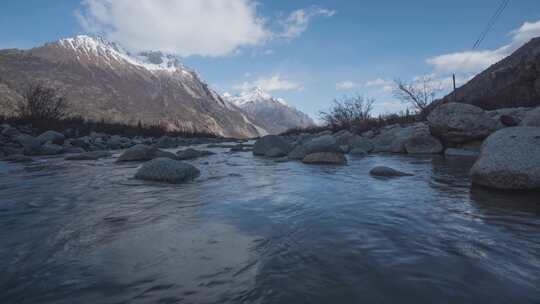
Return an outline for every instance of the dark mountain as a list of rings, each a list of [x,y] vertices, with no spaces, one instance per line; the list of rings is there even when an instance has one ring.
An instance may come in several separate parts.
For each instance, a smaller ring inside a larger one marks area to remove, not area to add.
[[[495,64],[483,72],[479,74],[466,84],[456,90],[456,101],[471,104],[490,110],[499,108],[525,106],[540,106],[540,38],[535,38],[516,51],[510,56]],[[444,102],[449,102],[453,100],[452,93],[441,100]]]

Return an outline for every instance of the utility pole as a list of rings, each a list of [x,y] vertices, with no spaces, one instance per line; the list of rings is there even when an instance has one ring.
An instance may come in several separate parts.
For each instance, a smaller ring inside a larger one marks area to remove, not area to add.
[[[456,89],[456,77],[454,72],[453,74],[453,102],[457,102]]]

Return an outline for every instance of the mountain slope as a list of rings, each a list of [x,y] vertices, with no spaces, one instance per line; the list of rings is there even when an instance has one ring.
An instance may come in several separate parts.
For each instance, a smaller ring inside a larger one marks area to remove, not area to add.
[[[524,106],[536,106],[540,105],[540,38],[535,38],[516,51],[510,56],[495,64],[483,72],[479,74],[466,84],[456,90],[456,98],[458,102],[473,104],[489,110],[498,108]],[[443,98],[442,102],[449,102],[453,100],[452,94]]]
[[[148,52],[134,56],[124,51],[118,46],[102,39],[85,36],[78,36],[74,38],[65,39],[26,51],[16,50],[8,50],[0,51],[0,84],[9,88],[13,91],[21,92],[29,83],[39,81],[61,89],[66,95],[72,107],[72,112],[87,119],[136,124],[140,121],[145,124],[160,124],[172,130],[207,132],[226,137],[255,137],[260,135],[260,129],[254,124],[236,107],[226,102],[203,82],[196,73],[183,66],[177,58],[156,52]]]
[[[272,134],[278,134],[292,128],[303,128],[313,126],[314,122],[309,116],[302,112],[287,104],[283,99],[275,98],[265,92],[260,88],[254,88],[250,91],[247,91],[235,96],[228,94],[224,94],[224,98],[240,108],[259,125]]]

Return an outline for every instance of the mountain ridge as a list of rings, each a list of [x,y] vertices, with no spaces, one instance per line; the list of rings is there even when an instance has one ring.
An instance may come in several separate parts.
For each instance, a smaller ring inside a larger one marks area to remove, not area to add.
[[[19,96],[31,82],[42,82],[61,89],[71,103],[73,114],[80,115],[86,119],[131,124],[159,124],[172,131],[204,132],[226,137],[248,138],[264,135],[265,130],[252,121],[236,106],[227,102],[192,70],[184,66],[178,58],[158,52],[146,52],[134,55],[124,51],[120,46],[100,38],[81,35],[76,37],[62,39],[28,50],[0,50],[0,86],[11,96],[1,103],[12,103],[16,92]]]

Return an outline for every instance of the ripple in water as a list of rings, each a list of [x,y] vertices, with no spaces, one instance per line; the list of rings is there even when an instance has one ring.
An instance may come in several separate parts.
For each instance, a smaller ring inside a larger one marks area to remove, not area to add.
[[[540,303],[540,199],[538,194],[511,194],[471,188],[468,173],[471,163],[435,157],[377,156],[350,159],[347,167],[306,166],[296,162],[281,163],[253,157],[250,153],[220,154],[191,162],[203,171],[199,180],[183,185],[166,185],[132,180],[137,164],[117,165],[111,159],[94,162],[66,162],[60,159],[44,159],[29,165],[0,164],[0,303],[487,303]],[[379,164],[414,173],[414,177],[386,180],[371,178],[368,171]]]

